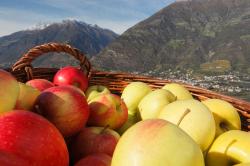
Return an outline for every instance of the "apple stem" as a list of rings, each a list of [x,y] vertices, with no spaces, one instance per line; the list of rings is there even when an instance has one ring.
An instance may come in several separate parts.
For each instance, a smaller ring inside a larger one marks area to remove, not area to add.
[[[107,125],[101,130],[103,131],[99,132],[102,134],[111,126]]]
[[[179,126],[187,114],[191,112],[191,110],[190,109],[186,109],[185,111],[179,120],[177,124],[177,126]]]
[[[225,153],[226,155],[228,150],[232,145],[233,144],[238,141],[235,139],[233,139],[228,145],[225,150]]]

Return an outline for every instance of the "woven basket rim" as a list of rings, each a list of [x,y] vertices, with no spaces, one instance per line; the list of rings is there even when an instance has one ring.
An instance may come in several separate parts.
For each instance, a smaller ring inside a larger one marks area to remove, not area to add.
[[[242,124],[246,130],[250,131],[250,102],[239,98],[230,96],[204,88],[185,83],[152,76],[130,73],[126,72],[110,71],[102,71],[94,70],[91,66],[90,62],[85,55],[79,50],[67,44],[57,43],[45,43],[47,44],[40,45],[30,49],[27,53],[22,56],[12,67],[13,68],[3,69],[12,73],[16,77],[18,81],[24,82],[31,79],[38,78],[44,78],[52,81],[53,76],[60,68],[53,68],[41,67],[35,68],[31,67],[31,62],[39,56],[45,53],[52,52],[65,52],[76,58],[80,63],[80,68],[87,73],[91,84],[101,84],[107,86],[112,92],[121,94],[123,89],[131,82],[137,81],[141,81],[146,83],[154,89],[163,87],[167,83],[175,82],[181,84],[189,90],[194,97],[200,100],[203,100],[211,98],[216,98],[224,100],[232,104],[237,110],[240,114],[242,118]]]

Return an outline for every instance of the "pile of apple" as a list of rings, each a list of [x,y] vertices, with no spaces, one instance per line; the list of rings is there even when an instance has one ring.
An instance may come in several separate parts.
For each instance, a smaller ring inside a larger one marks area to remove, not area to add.
[[[79,166],[205,166],[250,166],[250,133],[241,130],[241,123],[239,115],[234,107],[228,102],[218,99],[208,99],[201,102],[193,98],[190,92],[181,85],[174,83],[167,84],[160,89],[153,90],[150,86],[142,82],[133,82],[127,85],[120,96],[111,93],[107,86],[99,85],[88,86],[88,78],[82,71],[74,67],[69,66],[59,70],[54,77],[53,82],[43,79],[34,79],[24,83],[19,82],[8,72],[0,69],[0,165],[7,166],[26,166],[30,165],[43,166],[66,166],[70,165]]]

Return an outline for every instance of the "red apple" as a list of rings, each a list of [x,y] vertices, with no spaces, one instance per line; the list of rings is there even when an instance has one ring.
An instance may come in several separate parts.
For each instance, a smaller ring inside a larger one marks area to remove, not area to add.
[[[63,135],[64,137],[68,137],[73,135],[80,131],[85,125],[88,119],[89,115],[89,108],[85,97],[78,88],[71,86],[57,86],[44,90],[37,98],[35,104],[34,111],[44,116],[56,126]]]
[[[71,85],[75,86],[79,88],[83,91],[85,91],[87,89],[88,85],[88,79],[85,73],[79,69],[75,67],[69,66],[68,66],[61,69],[55,74],[53,82],[56,85]]]
[[[49,88],[53,87],[54,85],[53,83],[45,79],[33,79],[27,82],[26,83],[26,84],[31,86],[39,90],[40,91],[42,91]]]
[[[106,154],[100,153],[96,153],[98,154],[93,154],[81,159],[81,160],[77,162],[74,166],[110,166],[111,164],[111,157]]]
[[[62,136],[55,126],[48,121],[44,118],[34,113],[27,111],[16,110],[9,112],[5,113],[0,116],[0,166],[26,166],[30,165],[43,166],[68,166],[69,162],[69,156],[66,144]]]
[[[7,166],[24,166],[29,165],[29,161],[28,161],[22,157],[14,154],[12,154],[8,152],[6,152],[0,151],[0,165]]]
[[[19,86],[17,80],[8,72],[0,69],[0,113],[1,113],[5,112],[10,111],[15,107],[16,101],[18,97],[19,93]]]
[[[92,126],[99,126],[103,127],[108,125],[111,129],[117,129],[121,127],[127,120],[128,116],[128,110],[125,103],[124,102],[118,95],[112,94],[103,94],[96,97],[89,102],[90,114],[89,121],[88,119],[88,124]]]
[[[72,157],[74,161],[77,161],[82,158],[94,153],[104,153],[110,156],[112,156],[117,143],[120,137],[120,135],[115,131],[106,127],[86,127],[88,128],[83,128],[79,134],[76,137],[72,143],[71,147],[71,151]]]

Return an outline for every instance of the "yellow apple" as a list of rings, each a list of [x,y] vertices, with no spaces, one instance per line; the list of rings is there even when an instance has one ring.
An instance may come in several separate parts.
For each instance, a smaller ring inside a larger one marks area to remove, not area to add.
[[[250,133],[248,132],[243,131],[239,130],[232,130],[225,132],[216,138],[214,142],[208,152],[206,158],[206,165],[209,166],[227,166],[242,163],[249,163],[250,161]]]
[[[158,119],[149,119],[137,123],[126,131],[120,139],[115,149],[112,160],[111,166],[204,166],[204,162],[203,155],[199,147],[193,140],[193,139],[177,126],[171,123],[164,120]]]
[[[7,112],[7,111],[11,111],[15,106],[16,102],[19,92],[19,88],[17,80],[8,72],[0,69],[0,113]]]
[[[177,125],[193,138],[201,148],[204,153],[208,148],[212,142],[215,136],[215,122],[212,114],[206,106],[199,101],[194,99],[190,99],[188,100],[178,100],[165,106],[161,111],[158,117],[158,118],[166,120],[171,122]],[[186,115],[184,114],[188,111]]]
[[[250,162],[248,163],[244,163],[233,165],[234,166],[250,166]]]
[[[93,85],[89,87],[88,87],[85,94],[86,94],[87,101],[89,102],[94,98],[101,94],[105,94],[110,93],[109,89],[105,86],[101,85]]]
[[[158,117],[159,113],[162,109],[165,106],[174,100],[174,98],[175,98],[173,94],[167,90],[163,89],[157,89],[147,94],[140,102],[138,106],[139,111],[139,115],[142,120],[156,118]]]
[[[191,94],[183,85],[175,83],[170,83],[165,85],[161,88],[164,89],[169,90],[171,92],[176,96],[177,100],[193,99],[193,96]]]
[[[213,114],[215,120],[216,126],[216,137],[228,130],[240,130],[241,128],[241,122],[240,117],[236,109],[229,103],[223,100],[217,99],[208,99],[202,102],[202,103],[206,105]]]
[[[15,109],[32,110],[32,109],[37,97],[39,96],[41,92],[37,89],[29,85],[19,82],[18,82],[20,90],[18,97],[16,102]]]
[[[138,105],[142,98],[150,92],[152,91],[151,87],[145,83],[141,82],[132,82],[126,86],[123,91],[121,97],[124,101],[126,105],[128,108],[130,114],[135,114],[138,110]]]

